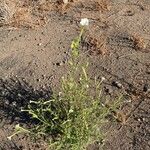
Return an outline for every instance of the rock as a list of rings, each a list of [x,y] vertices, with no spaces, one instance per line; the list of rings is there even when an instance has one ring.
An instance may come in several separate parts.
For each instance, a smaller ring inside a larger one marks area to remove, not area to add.
[[[143,91],[146,92],[150,92],[150,86],[147,84],[145,84],[143,88]]]
[[[5,104],[8,105],[10,104],[8,100],[5,100]]]
[[[43,44],[41,43],[36,44],[39,46],[40,46]]]
[[[57,61],[56,66],[60,66],[60,63],[58,62]]]
[[[62,66],[63,64],[63,62],[58,62],[57,61],[56,66]]]
[[[36,81],[38,82],[42,81],[41,80],[37,78]]]
[[[123,87],[121,83],[117,81],[113,81],[112,84],[114,86],[120,89]]]
[[[113,93],[113,91],[112,87],[108,86],[105,86],[104,89],[106,93],[111,94]]]

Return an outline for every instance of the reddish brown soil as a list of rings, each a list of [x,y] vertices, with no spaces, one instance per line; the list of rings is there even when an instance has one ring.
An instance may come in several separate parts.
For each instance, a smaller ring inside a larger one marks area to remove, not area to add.
[[[103,85],[103,90],[108,99],[112,100],[116,94],[121,93],[126,96],[122,112],[124,117],[121,115],[121,122],[113,122],[106,127],[109,132],[108,137],[104,144],[103,149],[110,150],[150,150],[150,18],[150,0],[111,0],[106,2],[105,0],[78,0],[66,6],[55,1],[52,5],[45,4],[39,4],[38,1],[33,3],[27,3],[25,8],[29,7],[34,8],[32,11],[36,10],[36,13],[28,13],[29,18],[25,17],[21,14],[22,18],[18,19],[18,14],[13,18],[8,18],[0,23],[0,82],[0,117],[1,121],[0,126],[0,150],[43,150],[48,149],[46,144],[41,140],[35,142],[30,140],[29,137],[23,135],[14,137],[12,141],[7,140],[7,136],[12,134],[15,124],[20,123],[23,125],[30,124],[27,117],[19,113],[21,108],[27,105],[29,100],[41,98],[49,98],[51,93],[51,89],[58,90],[61,77],[66,74],[67,69],[67,60],[69,59],[70,47],[70,42],[79,34],[79,25],[80,19],[85,17],[90,19],[90,24],[83,38],[81,52],[84,58],[88,57],[90,62],[90,69],[89,71],[91,76],[105,77],[106,79]],[[101,149],[97,144],[89,146],[89,149]],[[36,9],[40,5],[40,9]],[[23,14],[26,14],[24,9]],[[17,19],[14,21],[11,19]]]

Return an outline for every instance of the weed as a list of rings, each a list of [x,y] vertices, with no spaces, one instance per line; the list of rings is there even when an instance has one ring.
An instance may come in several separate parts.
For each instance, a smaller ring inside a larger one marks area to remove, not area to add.
[[[108,11],[110,9],[108,4],[109,4],[110,1],[108,0],[97,0],[97,3],[98,1],[100,11],[104,12],[102,11]]]
[[[142,50],[140,51],[144,50],[143,51],[145,50],[147,45],[144,39],[141,37],[135,34],[131,37],[131,38],[134,44],[134,45],[133,49],[134,48],[137,50]]]
[[[95,141],[99,141],[100,144],[105,138],[105,134],[102,132],[101,128],[107,121],[106,117],[110,114],[112,110],[115,110],[119,103],[115,101],[114,104],[109,105],[105,105],[101,100],[101,84],[105,78],[98,82],[96,78],[92,81],[87,74],[88,65],[87,61],[85,64],[81,64],[79,60],[80,56],[79,49],[81,38],[84,32],[84,26],[82,26],[81,32],[77,38],[72,42],[71,47],[71,57],[69,63],[70,69],[68,75],[62,78],[61,84],[62,86],[60,94],[54,94],[50,100],[39,99],[41,100],[30,101],[28,108],[22,111],[28,112],[32,118],[37,120],[38,124],[34,127],[30,129],[25,129],[17,124],[16,128],[16,132],[8,138],[10,139],[16,134],[23,132],[32,135],[43,135],[47,137],[49,143],[49,148],[57,150],[82,150],[86,149],[87,145],[92,143]],[[84,25],[88,25],[87,19]],[[82,23],[84,24],[84,19]]]
[[[89,50],[89,54],[92,55],[101,55],[99,54],[104,55],[105,55],[107,51],[106,38],[102,38],[102,36],[100,40],[97,39],[99,38],[94,38],[91,36],[87,36],[85,37],[84,38],[82,44],[83,49],[84,47]]]

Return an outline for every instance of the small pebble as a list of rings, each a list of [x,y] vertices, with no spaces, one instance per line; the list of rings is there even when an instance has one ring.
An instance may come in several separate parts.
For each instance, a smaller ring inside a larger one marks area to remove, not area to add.
[[[59,61],[58,63],[56,63],[57,66],[61,66],[60,65]]]
[[[59,62],[61,63],[57,62],[56,65],[57,66],[62,66],[63,64],[63,62]]]
[[[37,82],[40,82],[40,79],[36,79]]]
[[[123,87],[122,84],[117,81],[113,81],[112,84],[114,86],[120,89]]]
[[[146,118],[142,118],[144,122],[146,119]]]
[[[45,75],[46,74],[42,75],[42,79],[43,79],[47,76]]]
[[[109,94],[113,93],[113,89],[110,87],[105,86],[104,88],[105,92]]]
[[[14,101],[13,103],[12,101],[12,105],[16,107],[17,105],[18,104]]]
[[[150,92],[150,86],[147,84],[145,84],[143,88],[143,91],[146,92]]]
[[[132,101],[133,100],[129,99],[125,102],[131,103]]]
[[[5,100],[5,104],[8,105],[9,105],[9,101],[7,100]]]
[[[39,46],[40,46],[43,44],[41,43],[36,44]]]
[[[18,92],[18,97],[22,97],[23,96],[19,93]]]

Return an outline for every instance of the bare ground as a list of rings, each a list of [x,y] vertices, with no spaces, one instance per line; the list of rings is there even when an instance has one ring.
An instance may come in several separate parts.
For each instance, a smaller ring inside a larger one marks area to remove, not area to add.
[[[110,101],[117,93],[123,93],[126,97],[122,111],[120,114],[120,122],[113,122],[108,125],[109,133],[108,138],[104,144],[103,148],[107,150],[150,150],[150,59],[150,4],[149,0],[114,0],[110,1],[83,0],[79,1],[71,2],[66,7],[61,3],[56,2],[48,4],[44,1],[41,3],[29,1],[19,13],[14,5],[14,15],[9,14],[9,16],[2,20],[0,31],[0,94],[1,119],[0,130],[0,149],[9,150],[26,150],[47,149],[46,145],[41,139],[37,142],[31,141],[27,136],[16,136],[11,142],[6,139],[13,131],[14,126],[19,122],[23,125],[27,123],[28,117],[18,113],[21,107],[27,105],[28,101],[32,99],[37,99],[42,97],[49,98],[51,93],[51,89],[58,90],[61,76],[65,74],[67,69],[67,61],[69,58],[71,40],[79,34],[79,25],[80,19],[85,17],[90,19],[90,24],[84,36],[81,50],[83,57],[88,57],[90,61],[90,69],[89,71],[91,76],[105,77],[106,79],[103,85],[103,91]],[[101,149],[101,147],[92,145],[90,149]],[[17,6],[22,5],[21,1]]]

